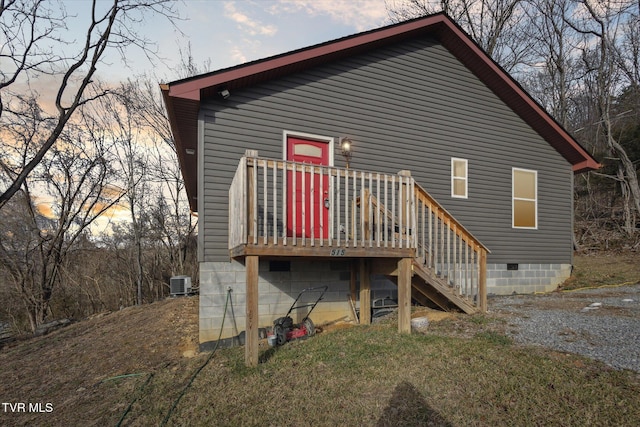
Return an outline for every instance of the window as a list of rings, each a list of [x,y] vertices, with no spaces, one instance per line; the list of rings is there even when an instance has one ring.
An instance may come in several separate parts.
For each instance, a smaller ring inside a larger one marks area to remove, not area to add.
[[[537,229],[537,171],[513,168],[512,171],[512,215],[514,228],[524,228]]]
[[[451,196],[455,198],[468,198],[468,162],[466,159],[452,158],[451,161]]]

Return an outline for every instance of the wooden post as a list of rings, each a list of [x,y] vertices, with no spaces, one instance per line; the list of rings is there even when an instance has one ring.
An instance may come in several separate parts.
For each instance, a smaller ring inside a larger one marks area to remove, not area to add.
[[[258,340],[259,336],[258,321],[258,282],[259,260],[259,256],[247,256],[245,259],[246,275],[246,318],[245,341],[245,362],[246,366],[255,367],[258,363]]]
[[[358,263],[359,262],[355,259],[349,262],[350,268],[350,285],[349,302],[353,312],[354,321],[359,324],[359,320],[356,311],[355,307],[355,303],[357,295],[357,285]]]
[[[479,261],[480,267],[479,272],[478,301],[481,312],[485,313],[488,309],[487,304],[487,296],[486,281],[487,271],[486,267],[487,255],[486,250],[480,247],[479,252]]]
[[[361,209],[363,213],[362,218],[362,223],[363,231],[362,236],[363,248],[366,242],[370,243],[371,239],[371,222],[370,224],[371,195],[369,189],[365,189],[362,191],[361,204]]]
[[[411,269],[412,265],[412,258],[403,258],[398,261],[398,329],[399,333],[411,333],[411,287],[412,273]]]
[[[403,258],[398,261],[398,276],[397,280],[398,286],[398,329],[399,333],[411,333],[411,300],[412,262],[412,258]],[[401,177],[403,183],[401,187],[400,220],[401,229],[400,232],[400,243],[405,236],[407,247],[411,247],[409,231],[412,227],[409,209],[409,201],[412,196],[408,183],[404,178],[411,177],[411,173],[408,169],[397,172]],[[401,228],[406,226],[406,231]]]
[[[365,259],[360,259],[360,324],[367,325],[371,324],[371,307],[370,284],[370,279],[369,262]]]
[[[257,244],[257,166],[256,159],[258,156],[258,150],[246,150],[245,157],[254,159],[251,166],[247,168],[247,178],[248,210],[248,234],[252,237],[251,244]]]
[[[368,217],[364,216],[369,212],[364,208],[368,205],[365,199],[365,174],[363,171],[361,174],[360,199],[360,226],[361,246],[365,248],[365,222],[368,222]]]
[[[267,178],[267,161],[265,160],[262,165],[263,175],[263,244],[266,246],[268,243],[268,218],[267,214],[268,210],[268,197],[267,188],[268,190],[267,183],[268,179]]]
[[[356,171],[353,171],[352,178],[352,201],[351,199],[352,207],[351,211],[352,215],[352,244],[354,248],[358,246],[357,228],[356,224],[357,220],[356,209],[357,187],[357,176]]]
[[[407,170],[402,170],[397,173],[401,177],[401,200],[399,209],[400,225],[400,248],[403,248],[403,239],[405,242],[405,247],[410,248],[410,236],[409,231],[412,227],[411,222],[411,216],[409,208],[409,204],[411,196],[409,183],[406,178],[411,177],[411,171]]]
[[[288,205],[287,207],[288,199],[287,187],[288,177],[288,172],[289,164],[283,161],[282,178],[282,215],[283,231],[282,235],[283,241],[283,246],[287,246],[287,228],[288,220],[287,216],[288,212]]]

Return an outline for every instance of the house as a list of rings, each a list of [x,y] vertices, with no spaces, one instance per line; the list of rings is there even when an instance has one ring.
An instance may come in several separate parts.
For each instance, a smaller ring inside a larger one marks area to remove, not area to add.
[[[446,15],[441,13],[362,33],[261,60],[161,85],[191,206],[199,215],[200,303],[200,340],[203,345],[218,339],[227,294],[231,293],[235,317],[223,325],[222,338],[231,339],[247,329],[247,363],[257,361],[257,332],[285,313],[301,290],[324,283],[330,288],[312,316],[316,323],[353,316],[353,304],[360,305],[360,322],[369,323],[371,300],[388,297],[399,300],[399,330],[408,332],[410,299],[465,311],[486,310],[486,295],[550,291],[569,276],[572,263],[572,198],[573,175],[598,168],[598,162]]]

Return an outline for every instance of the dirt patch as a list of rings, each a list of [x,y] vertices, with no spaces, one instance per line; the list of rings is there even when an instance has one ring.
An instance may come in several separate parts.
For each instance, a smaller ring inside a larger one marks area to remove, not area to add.
[[[319,325],[316,329],[316,333],[332,332],[336,331],[350,328],[355,326],[355,322],[348,321],[350,322],[343,321],[339,322],[330,323],[325,325]]]
[[[413,319],[421,317],[426,317],[431,322],[438,322],[449,319],[455,319],[455,313],[441,311],[430,309],[419,309],[412,313],[411,318]]]

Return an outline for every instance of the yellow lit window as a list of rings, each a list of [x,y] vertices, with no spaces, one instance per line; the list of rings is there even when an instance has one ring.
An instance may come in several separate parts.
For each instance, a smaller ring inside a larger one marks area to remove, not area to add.
[[[512,215],[514,228],[526,228],[537,229],[537,171],[513,168],[512,171]]]

